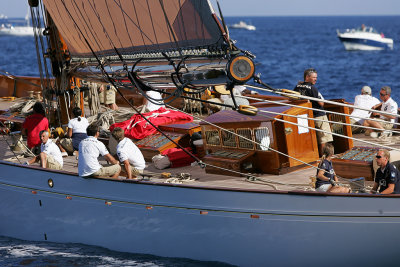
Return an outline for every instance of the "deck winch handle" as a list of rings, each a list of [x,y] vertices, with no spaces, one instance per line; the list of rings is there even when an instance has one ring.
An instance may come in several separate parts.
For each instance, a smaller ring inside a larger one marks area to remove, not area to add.
[[[238,112],[242,114],[247,115],[253,116],[257,115],[258,109],[256,107],[248,105],[239,105],[239,107]]]

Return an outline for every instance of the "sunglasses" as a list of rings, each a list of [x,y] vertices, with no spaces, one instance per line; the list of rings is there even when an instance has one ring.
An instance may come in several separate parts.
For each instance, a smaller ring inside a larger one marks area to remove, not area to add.
[[[382,156],[378,155],[376,155],[377,160],[378,159],[382,158]]]
[[[382,97],[387,95],[388,94],[384,94],[380,93],[380,97],[381,95]]]

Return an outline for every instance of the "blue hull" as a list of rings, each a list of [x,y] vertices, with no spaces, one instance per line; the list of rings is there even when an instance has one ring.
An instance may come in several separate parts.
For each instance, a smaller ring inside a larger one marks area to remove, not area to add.
[[[393,49],[387,44],[382,42],[366,39],[355,38],[351,38],[345,37],[347,38],[339,37],[338,37],[342,43],[347,44],[345,43],[352,45],[360,45],[365,46],[378,48],[383,49]]]
[[[53,172],[0,162],[1,169],[0,182],[0,200],[3,205],[0,212],[0,235],[27,240],[80,243],[105,247],[113,250],[212,261],[220,261],[243,266],[288,265],[316,265],[323,262],[333,266],[338,264],[372,266],[379,264],[390,265],[400,241],[400,197],[326,195],[310,192],[275,192],[223,190],[159,184],[116,181],[97,179],[86,179],[59,172]],[[54,187],[48,185],[48,179],[53,179]],[[379,256],[369,257],[376,254],[378,250]]]

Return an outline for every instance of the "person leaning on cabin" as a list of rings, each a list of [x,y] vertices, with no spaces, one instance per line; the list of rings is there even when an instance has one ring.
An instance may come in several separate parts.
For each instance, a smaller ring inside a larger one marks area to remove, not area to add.
[[[366,126],[381,129],[382,132],[386,130],[391,130],[395,121],[397,117],[398,111],[398,105],[391,97],[391,88],[388,86],[383,86],[380,91],[380,98],[383,102],[373,106],[372,109],[377,109],[381,104],[381,111],[384,111],[393,115],[385,114],[379,114],[380,116],[379,121],[365,120],[363,125]],[[364,134],[373,136],[371,129],[367,129]],[[375,138],[379,135],[375,134]]]
[[[62,156],[67,156],[74,153],[74,151],[79,151],[79,145],[81,141],[87,137],[86,129],[89,125],[88,121],[85,117],[81,117],[83,111],[79,107],[75,107],[72,111],[74,118],[69,121],[68,124],[67,137],[57,141],[57,144],[62,152]]]
[[[373,106],[380,104],[380,101],[376,98],[372,96],[372,91],[370,87],[368,86],[363,86],[361,90],[361,94],[356,96],[355,98],[354,105],[354,109],[352,113],[351,114],[350,121],[353,134],[354,133],[360,133],[364,130],[362,129],[364,128],[358,127],[364,124],[365,119],[369,118],[371,114],[371,112],[366,110],[358,109],[355,107],[359,107],[367,109],[372,109]]]
[[[349,193],[350,191],[348,188],[336,185],[338,181],[337,177],[335,173],[332,165],[331,158],[334,153],[334,149],[333,144],[329,143],[324,146],[323,150],[323,154],[321,158],[319,163],[316,178],[317,176],[316,183],[316,191],[321,192],[344,193]]]
[[[371,193],[374,194],[378,192],[379,187],[379,194],[400,194],[400,180],[399,173],[397,169],[393,164],[389,163],[390,159],[390,154],[388,150],[384,149],[380,149],[377,153],[376,158],[376,162],[379,167],[376,172],[374,183]]]
[[[319,152],[320,156],[326,143],[333,141],[331,130],[326,114],[323,107],[325,102],[311,100],[313,111],[313,115],[315,119],[318,119],[314,122],[315,128],[323,131],[316,131],[317,141],[319,145]],[[317,81],[317,72],[314,68],[309,68],[304,71],[304,81],[299,82],[294,89],[294,91],[300,92],[301,95],[307,96],[315,98],[321,98],[318,90],[315,85]]]
[[[95,125],[92,125],[87,128],[87,133],[88,137],[84,139],[80,142],[79,147],[78,170],[79,176],[86,177],[107,177],[118,178],[121,168],[117,161],[108,151],[104,144],[97,139],[99,135],[99,127]],[[100,155],[105,157],[106,160],[112,164],[108,166],[103,166],[99,163],[98,158]]]
[[[33,114],[26,118],[22,125],[22,129],[21,134],[27,136],[27,142],[28,148],[32,150],[35,155],[38,155],[40,152],[40,146],[41,141],[39,135],[42,130],[49,130],[49,122],[45,115],[45,110],[43,104],[40,102],[36,102],[33,107]]]
[[[44,168],[52,169],[57,170],[61,170],[63,166],[63,161],[60,149],[57,146],[50,138],[49,140],[49,132],[46,130],[42,130],[39,135],[40,136],[41,144],[41,153],[25,163],[25,165],[30,165],[36,162],[40,162],[41,167]]]
[[[135,178],[142,173],[145,167],[145,161],[142,153],[139,149],[129,138],[125,137],[123,128],[117,127],[112,131],[112,136],[117,140],[118,144],[116,149],[118,157],[120,161],[123,165],[125,169],[127,175],[127,179]]]

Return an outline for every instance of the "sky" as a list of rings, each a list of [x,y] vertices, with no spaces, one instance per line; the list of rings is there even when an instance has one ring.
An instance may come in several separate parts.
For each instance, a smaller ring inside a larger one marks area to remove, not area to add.
[[[219,0],[224,16],[306,16],[315,15],[319,16],[326,15],[400,15],[400,0]],[[27,0],[0,0],[0,13],[10,17],[25,17],[28,7]],[[214,4],[215,10],[218,7]],[[210,0],[215,3],[216,0]]]

